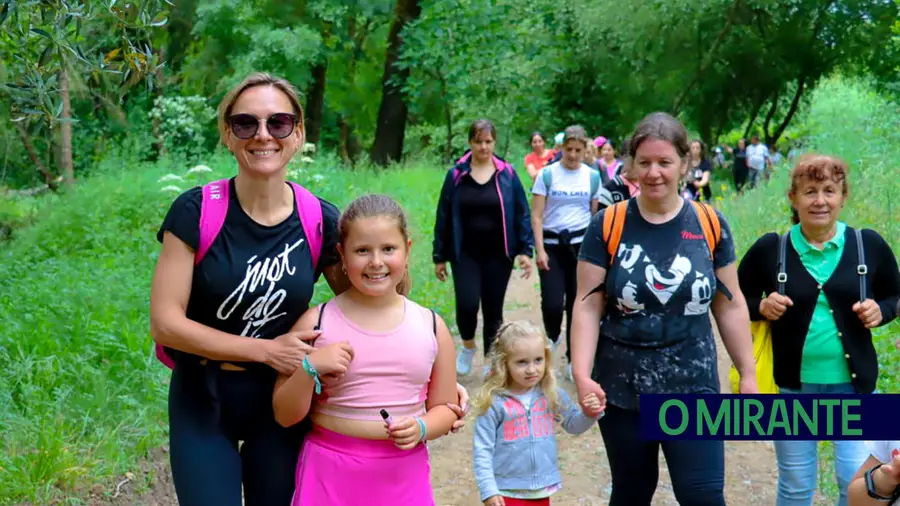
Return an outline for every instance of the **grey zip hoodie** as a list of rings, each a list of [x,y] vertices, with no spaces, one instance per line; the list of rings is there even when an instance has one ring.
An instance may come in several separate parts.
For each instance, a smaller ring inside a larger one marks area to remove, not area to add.
[[[530,406],[524,406],[518,398],[506,392],[495,395],[491,406],[487,412],[476,419],[473,455],[475,475],[482,501],[499,494],[501,490],[536,490],[560,483],[561,479],[557,463],[557,449],[555,433],[556,420],[550,410],[548,401],[540,387],[537,387]],[[559,410],[563,429],[570,434],[583,434],[597,421],[586,416],[565,390],[558,388]]]

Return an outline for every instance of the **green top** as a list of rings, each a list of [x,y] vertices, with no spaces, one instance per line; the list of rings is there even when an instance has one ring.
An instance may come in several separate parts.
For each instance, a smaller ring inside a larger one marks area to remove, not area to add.
[[[833,312],[821,288],[832,275],[842,256],[845,244],[846,223],[838,221],[834,237],[825,243],[822,250],[817,249],[808,242],[801,232],[799,224],[792,227],[790,236],[793,245],[806,269],[819,285],[818,297],[804,345],[801,365],[800,378],[802,383],[826,384],[849,383],[851,379],[849,367],[833,316]]]

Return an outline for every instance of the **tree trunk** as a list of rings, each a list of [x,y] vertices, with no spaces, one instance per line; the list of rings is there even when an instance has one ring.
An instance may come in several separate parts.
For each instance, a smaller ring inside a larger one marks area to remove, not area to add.
[[[170,13],[169,20],[167,24],[168,40],[166,51],[168,58],[166,66],[171,69],[172,76],[178,75],[184,61],[186,53],[191,41],[193,28],[195,23],[197,0],[181,0],[172,4],[173,8]]]
[[[808,77],[804,71],[799,78],[796,92],[789,109],[784,119],[773,134],[771,143],[774,145],[779,140],[790,123],[798,109],[801,98],[805,90],[805,84]]]
[[[32,142],[26,127],[22,121],[13,122],[17,130],[25,148],[27,154],[31,162],[35,167],[43,176],[48,187],[55,191],[57,187],[54,182],[54,178],[40,158]]]
[[[767,144],[771,144],[771,137],[769,128],[772,120],[777,110],[778,105],[780,98],[780,90],[776,90],[772,99],[772,104],[768,112],[764,121],[763,128],[763,133]]]
[[[323,53],[320,55],[320,59],[317,63],[311,70],[311,76],[312,80],[307,97],[306,108],[307,119],[306,120],[306,142],[318,145],[320,141],[324,109],[324,97],[326,89],[326,85],[328,62],[328,55]],[[331,36],[331,23],[325,23],[321,35],[323,43]]]
[[[742,137],[746,140],[750,134],[760,111],[766,98],[762,98],[757,101],[755,105],[749,121],[745,130]]]
[[[383,166],[400,159],[402,155],[408,109],[402,90],[409,75],[409,70],[397,68],[403,44],[400,34],[407,24],[419,17],[421,10],[420,0],[397,0],[393,19],[387,41],[388,46],[382,82],[382,96],[378,114],[376,132],[371,154],[372,163]]]
[[[164,135],[160,127],[161,120],[157,117],[154,117],[151,124],[151,132],[155,142],[157,159],[164,157],[167,153]],[[155,87],[153,95],[155,99],[162,99],[164,96],[165,84],[163,80],[165,77],[162,65],[155,72]],[[159,53],[159,61],[165,61],[166,53],[164,48],[160,48]]]
[[[70,187],[74,185],[74,168],[72,148],[72,119],[69,82],[67,71],[64,66],[60,73],[59,81],[62,104],[62,109],[60,117],[60,138],[61,160],[61,170],[65,183]]]

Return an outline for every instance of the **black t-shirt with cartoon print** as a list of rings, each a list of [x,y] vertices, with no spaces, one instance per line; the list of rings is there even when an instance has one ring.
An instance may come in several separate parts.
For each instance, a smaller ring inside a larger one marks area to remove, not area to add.
[[[603,209],[595,215],[585,236],[579,259],[608,269],[605,287],[607,300],[594,367],[594,378],[606,391],[609,403],[625,409],[638,409],[638,395],[646,393],[716,393],[720,391],[714,334],[708,312],[716,288],[715,270],[733,263],[736,258],[733,240],[727,223],[720,213],[722,236],[711,260],[698,215],[687,201],[677,216],[663,224],[651,224],[640,215],[635,198],[628,202],[626,220],[615,262],[610,270],[608,254],[602,236]]]
[[[239,203],[232,178],[229,182],[229,205],[224,225],[202,261],[194,269],[186,316],[190,319],[224,332],[242,336],[271,339],[287,332],[308,308],[315,284],[324,269],[340,260],[337,252],[339,211],[335,206],[321,199],[323,220],[323,245],[317,269],[313,270],[311,256],[295,203],[293,212],[287,219],[273,226],[266,226],[253,221]],[[179,195],[171,206],[157,234],[157,239],[162,243],[164,232],[169,231],[196,251],[199,243],[199,220],[203,189],[195,187]]]

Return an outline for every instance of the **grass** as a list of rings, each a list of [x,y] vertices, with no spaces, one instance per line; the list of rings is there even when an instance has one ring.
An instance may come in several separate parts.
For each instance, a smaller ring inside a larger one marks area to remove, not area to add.
[[[166,412],[167,370],[154,359],[148,321],[150,282],[159,247],[154,235],[176,192],[235,172],[234,159],[220,154],[203,161],[214,172],[186,174],[189,165],[172,161],[148,165],[109,162],[93,177],[80,181],[76,191],[26,202],[0,202],[0,214],[33,223],[14,232],[14,239],[0,248],[0,411],[0,504],[84,504],[84,498],[98,486],[109,491],[117,479],[129,471],[144,477],[144,487],[153,478],[137,472],[143,460],[166,441]],[[892,198],[900,187],[889,163],[900,155],[900,110],[861,83],[834,79],[818,87],[800,120],[810,127],[812,149],[840,155],[851,162],[851,199],[842,216],[849,224],[873,228],[883,234],[896,250],[900,238],[892,218]],[[446,167],[439,163],[421,162],[389,171],[338,169],[338,161],[324,156],[311,163],[296,162],[292,167],[292,177],[341,208],[363,192],[387,193],[403,204],[409,216],[413,242],[412,270],[414,299],[433,308],[453,325],[452,285],[435,280],[430,257],[434,205]],[[768,184],[735,200],[722,173],[715,176],[719,207],[728,219],[741,254],[763,233],[788,227],[787,174],[782,168]],[[896,324],[875,332],[883,364],[879,387],[884,392],[898,391],[897,356],[893,346]],[[827,495],[835,496],[830,459],[823,459],[820,480]],[[315,302],[325,299],[330,293],[323,280],[317,288]],[[184,180],[159,182],[167,174],[180,175]],[[521,171],[520,156],[509,157]],[[179,189],[163,190],[170,183]]]

